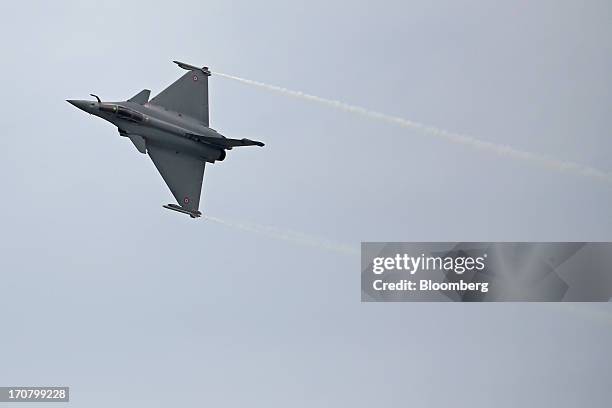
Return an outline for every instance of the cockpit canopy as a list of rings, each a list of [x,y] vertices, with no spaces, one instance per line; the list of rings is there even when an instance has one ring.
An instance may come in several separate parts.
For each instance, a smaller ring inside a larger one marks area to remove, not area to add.
[[[111,104],[101,104],[99,107],[100,111],[109,113],[117,115],[119,118],[136,122],[141,122],[144,120],[144,116],[140,113],[124,107],[122,106]]]
[[[117,111],[117,105],[103,104],[102,103],[99,107],[100,110],[104,112],[112,113],[116,113]]]

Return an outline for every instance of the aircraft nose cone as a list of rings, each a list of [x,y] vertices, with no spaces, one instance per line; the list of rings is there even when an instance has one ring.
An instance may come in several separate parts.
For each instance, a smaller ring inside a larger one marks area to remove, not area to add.
[[[86,106],[87,108],[87,101],[77,100],[65,100],[69,103],[78,108],[82,110],[87,111]]]

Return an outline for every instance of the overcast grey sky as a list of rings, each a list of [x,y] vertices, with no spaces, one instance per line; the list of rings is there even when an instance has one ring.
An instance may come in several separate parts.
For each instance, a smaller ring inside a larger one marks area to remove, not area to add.
[[[0,180],[6,197],[1,202],[0,385],[70,385],[73,407],[261,406],[265,407],[468,406],[609,407],[612,330],[611,305],[483,304],[361,304],[359,257],[278,240],[200,219],[196,221],[160,208],[173,199],[151,162],[108,124],[64,102],[97,93],[105,100],[124,100],[146,87],[156,94],[182,74],[173,59],[346,102],[502,144],[611,171],[612,5],[607,1],[399,1],[219,2],[21,1],[0,4],[1,90]],[[213,76],[210,80],[211,125],[231,137],[248,137],[266,142],[266,148],[234,149],[224,162],[206,167],[201,211],[214,217],[291,229],[358,248],[359,241],[612,240],[612,186],[583,177],[560,173],[449,143],[425,135]]]

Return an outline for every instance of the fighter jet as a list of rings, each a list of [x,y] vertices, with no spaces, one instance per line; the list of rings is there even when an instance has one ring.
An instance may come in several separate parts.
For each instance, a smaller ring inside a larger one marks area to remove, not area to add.
[[[192,218],[200,217],[199,205],[205,164],[225,160],[226,151],[239,146],[265,146],[262,142],[246,139],[235,139],[227,138],[209,126],[208,78],[212,74],[207,67],[199,68],[182,62],[172,61],[180,67],[189,71],[149,101],[150,90],[145,89],[126,101],[118,102],[102,102],[98,96],[89,94],[97,100],[66,100],[72,105],[92,115],[98,116],[116,126],[120,135],[129,138],[140,153],[149,155],[179,205],[173,204],[162,205],[165,208],[187,214]]]

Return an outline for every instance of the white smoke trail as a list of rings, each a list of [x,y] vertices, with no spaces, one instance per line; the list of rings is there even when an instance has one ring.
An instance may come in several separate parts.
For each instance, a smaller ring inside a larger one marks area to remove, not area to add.
[[[414,129],[426,134],[447,140],[453,143],[464,145],[480,150],[494,153],[498,155],[530,162],[557,171],[571,173],[612,184],[612,174],[592,167],[569,161],[561,160],[541,154],[524,151],[508,146],[481,140],[466,135],[455,133],[402,118],[366,109],[362,107],[351,105],[340,101],[328,99],[281,87],[238,77],[220,72],[214,72],[214,74],[243,83],[297,98],[308,100],[348,112],[397,125],[404,128]]]
[[[355,248],[348,245],[335,243],[324,239],[307,235],[299,232],[288,230],[282,230],[276,227],[260,225],[261,224],[248,224],[231,221],[207,215],[202,215],[205,219],[233,228],[239,229],[245,231],[263,235],[267,237],[292,243],[329,251],[350,256],[356,256],[361,253]],[[571,303],[553,303],[552,305],[559,310],[564,308],[578,316],[609,325],[612,321],[612,314],[606,310],[596,309],[593,307],[581,306]]]
[[[272,238],[281,240],[297,244],[325,250],[335,252],[344,255],[354,256],[359,255],[359,251],[355,248],[348,245],[336,243],[320,238],[289,230],[280,229],[275,227],[256,224],[249,224],[231,221],[207,215],[204,215],[205,219],[224,225],[242,230],[259,234]]]

